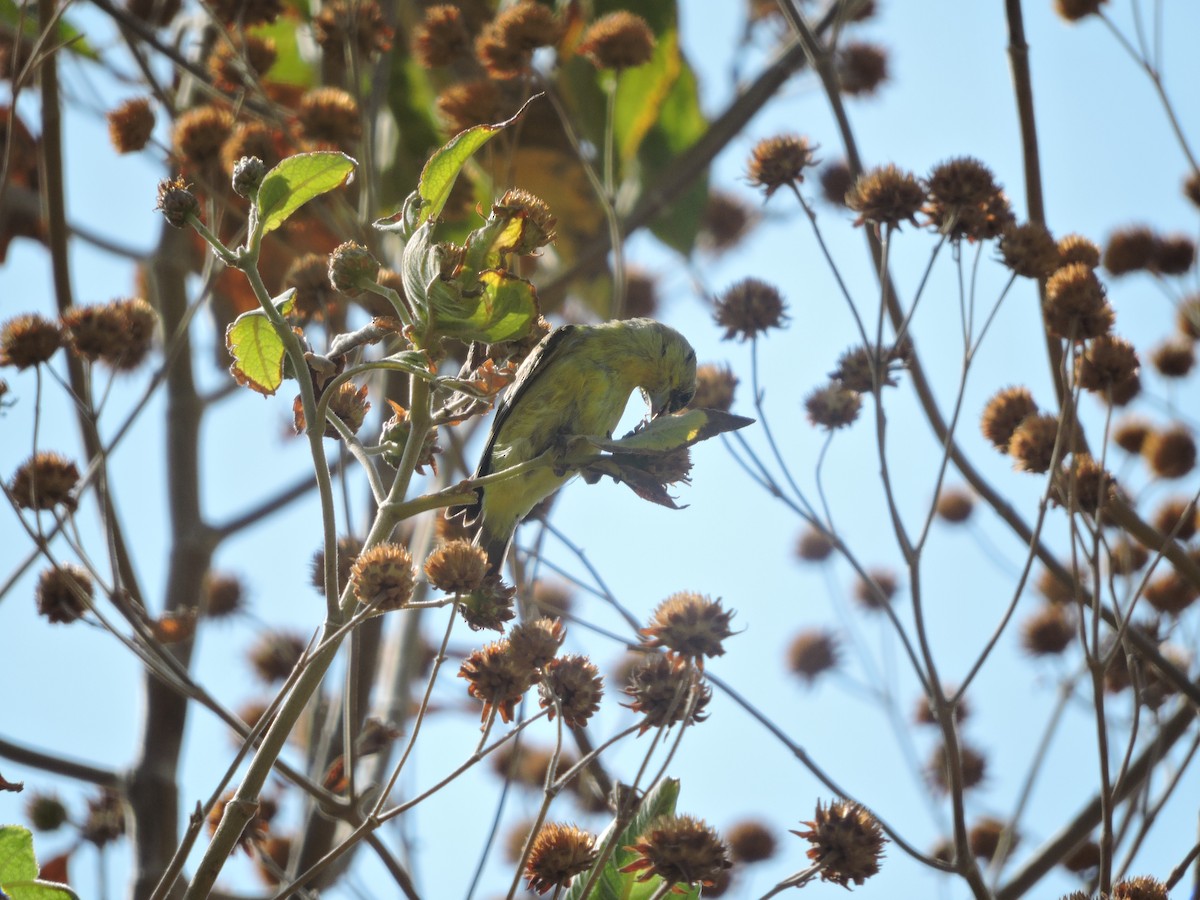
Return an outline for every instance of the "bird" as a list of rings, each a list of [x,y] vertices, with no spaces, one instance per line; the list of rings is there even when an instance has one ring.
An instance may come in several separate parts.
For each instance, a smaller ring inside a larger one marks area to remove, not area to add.
[[[591,325],[562,325],[547,335],[523,362],[501,400],[473,479],[490,475],[531,460],[577,436],[611,436],[634,390],[640,390],[653,418],[684,409],[696,391],[696,354],[687,339],[673,328],[649,318],[632,318]],[[499,574],[518,524],[534,507],[575,475],[548,465],[476,489],[474,502],[447,510],[447,517],[462,515],[466,526],[477,528],[474,541],[487,555],[489,574]]]

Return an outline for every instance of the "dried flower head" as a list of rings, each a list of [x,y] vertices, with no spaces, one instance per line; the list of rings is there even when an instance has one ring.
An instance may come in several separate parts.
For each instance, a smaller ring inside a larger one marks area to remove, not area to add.
[[[804,170],[816,164],[813,154],[815,149],[805,137],[794,135],[782,135],[759,141],[753,149],[748,167],[748,180],[751,185],[763,188],[768,199],[777,189],[786,186],[794,186],[804,181]]]
[[[655,42],[654,34],[643,17],[625,10],[619,10],[600,17],[587,27],[576,50],[600,69],[610,69],[619,71],[649,63],[653,57]]]
[[[507,250],[523,255],[529,255],[554,241],[557,220],[544,201],[530,192],[517,188],[512,188],[505,192],[500,201],[493,206],[493,217],[509,220],[519,220],[521,224],[519,236]]]
[[[1192,267],[1196,258],[1196,244],[1188,235],[1180,234],[1176,235],[1157,236],[1154,256],[1151,263],[1151,270],[1159,275],[1176,276],[1186,274]]]
[[[491,78],[503,80],[515,78],[525,73],[531,65],[533,51],[539,47],[556,45],[562,30],[550,8],[532,0],[521,1],[502,10],[493,21],[485,26],[475,42],[475,54]]]
[[[1103,287],[1092,269],[1082,263],[1074,263],[1059,268],[1047,281],[1043,312],[1048,330],[1055,337],[1082,341],[1105,334],[1112,328],[1114,316]]]
[[[19,369],[36,366],[49,360],[63,344],[64,336],[58,323],[31,312],[8,320],[0,327],[0,366],[14,366]]]
[[[561,619],[541,617],[524,621],[513,628],[508,639],[510,653],[517,664],[530,670],[540,670],[553,660],[565,638],[565,631]]]
[[[810,562],[820,562],[828,559],[835,549],[835,545],[832,539],[825,531],[810,525],[801,533],[796,542],[795,553],[799,559]]]
[[[304,656],[308,645],[308,640],[300,634],[286,631],[272,630],[263,633],[249,651],[249,660],[257,676],[266,684],[285,680]]]
[[[1132,272],[1150,270],[1153,266],[1157,248],[1158,236],[1149,228],[1142,225],[1119,230],[1110,235],[1104,250],[1103,265],[1112,276],[1120,276]]]
[[[68,821],[69,816],[66,807],[55,794],[35,793],[29,796],[25,808],[27,818],[33,830],[43,832],[56,830]]]
[[[1101,335],[1090,342],[1076,358],[1075,375],[1080,387],[1093,392],[1105,392],[1138,376],[1139,360],[1132,344],[1121,338],[1108,335]]]
[[[198,200],[182,177],[180,176],[173,179],[165,179],[159,182],[157,192],[156,210],[161,211],[168,224],[177,228],[183,228],[192,216],[198,217],[200,209]]]
[[[1166,378],[1182,378],[1187,376],[1195,366],[1195,353],[1191,342],[1178,338],[1167,340],[1161,344],[1152,352],[1151,361],[1159,374]]]
[[[1044,473],[1050,470],[1053,459],[1053,453],[1059,428],[1059,421],[1054,415],[1032,415],[1025,418],[1013,433],[1008,448],[1009,455],[1013,457],[1017,469],[1032,473]]]
[[[849,389],[834,381],[809,393],[804,402],[808,420],[815,426],[831,430],[849,426],[857,419],[862,404],[860,392]]]
[[[1186,497],[1175,497],[1164,500],[1153,513],[1152,522],[1155,528],[1162,533],[1172,535],[1179,541],[1188,541],[1196,534],[1198,521],[1195,501]]]
[[[292,262],[284,276],[283,286],[295,289],[293,315],[302,322],[319,321],[328,318],[336,320],[340,317],[346,306],[346,298],[335,291],[329,278],[327,257],[316,253],[307,253],[298,257]]]
[[[172,133],[172,146],[176,156],[197,169],[215,168],[218,162],[222,145],[229,137],[234,128],[234,117],[227,108],[205,105],[184,112],[177,118]]]
[[[1115,480],[1091,455],[1084,452],[1077,452],[1062,467],[1053,487],[1050,498],[1053,502],[1072,510],[1095,516],[1105,509],[1118,492]]]
[[[328,260],[328,276],[330,283],[335,290],[353,296],[363,289],[364,284],[374,285],[380,270],[380,264],[366,247],[354,241],[347,241],[337,246],[330,254]]]
[[[697,368],[697,384],[695,393],[688,407],[699,409],[713,409],[729,412],[733,402],[735,389],[739,382],[728,365],[704,364]]]
[[[490,575],[485,578],[482,586],[477,590],[463,596],[458,605],[458,610],[466,623],[472,630],[480,630],[484,629],[502,631],[505,623],[515,617],[514,605],[515,589],[505,584],[498,575]]]
[[[245,605],[245,591],[241,580],[235,575],[221,572],[209,571],[204,577],[202,585],[201,608],[205,617],[209,619],[229,617],[242,610]]]
[[[639,632],[648,639],[646,646],[652,648],[667,647],[668,653],[695,660],[702,666],[703,658],[724,655],[723,641],[733,633],[729,626],[735,612],[722,610],[720,601],[693,592],[681,592],[672,595],[660,603],[652,615],[649,625]]]
[[[1034,656],[1055,655],[1064,651],[1070,644],[1076,633],[1076,626],[1073,614],[1068,607],[1060,604],[1047,604],[1023,622],[1021,628],[1021,642],[1026,651]]]
[[[230,93],[254,87],[274,64],[277,57],[277,53],[274,40],[247,33],[243,38],[232,40],[219,40],[208,60],[208,69],[216,88]]]
[[[362,126],[358,104],[354,97],[344,90],[333,87],[321,87],[309,91],[301,98],[297,116],[304,137],[318,148],[327,148],[345,151],[352,150],[362,136]]]
[[[1134,878],[1122,880],[1113,885],[1111,896],[1112,900],[1168,900],[1168,891],[1165,884],[1150,876],[1139,876]]]
[[[873,393],[878,382],[879,388],[897,386],[894,373],[908,364],[910,346],[906,344],[888,346],[878,350],[873,346],[855,346],[846,351],[838,358],[836,369],[829,373],[830,378],[838,382],[844,387],[862,394]]]
[[[155,123],[155,115],[149,98],[142,97],[128,99],[106,114],[111,144],[120,155],[139,151],[147,145],[152,134]]]
[[[1000,853],[1002,846],[1006,857],[1017,844],[1017,838],[1006,823],[991,817],[982,817],[973,824],[968,833],[968,842],[973,856],[986,860],[992,860]]]
[[[101,305],[73,306],[63,314],[62,323],[67,333],[72,351],[85,359],[102,362],[118,370],[130,371],[142,363],[151,348],[157,322],[157,314],[147,302],[139,298],[127,298]]]
[[[362,542],[353,536],[348,535],[338,538],[336,545],[337,557],[337,594],[341,594],[349,582],[352,568],[362,548]],[[320,548],[313,555],[311,563],[311,582],[322,595],[325,591],[325,558],[324,549]]]
[[[838,644],[836,638],[826,630],[813,628],[802,631],[792,640],[787,649],[788,668],[811,685],[818,675],[835,667],[838,660]]]
[[[479,124],[489,124],[501,121],[503,117],[503,103],[500,89],[494,81],[485,78],[450,85],[437,96],[436,105],[450,132],[457,133]]]
[[[785,302],[779,290],[767,282],[751,277],[738,282],[731,286],[716,300],[714,314],[715,323],[726,331],[722,339],[729,340],[736,337],[740,340],[753,339],[773,328],[781,328],[787,319]]]
[[[1152,426],[1146,421],[1139,418],[1127,417],[1117,423],[1113,431],[1113,442],[1124,451],[1131,454],[1140,453],[1146,438],[1152,430]]]
[[[78,469],[74,463],[63,455],[49,451],[39,451],[19,466],[10,481],[9,489],[19,508],[34,510],[49,510],[60,504],[72,511],[77,503],[72,493],[78,483],[80,477]]]
[[[692,886],[711,884],[721,871],[730,868],[726,847],[714,830],[702,821],[687,815],[669,815],[655,819],[627,850],[638,855],[632,862],[621,868],[621,872],[638,872],[637,882],[646,882],[659,875],[667,884]]]
[[[925,210],[935,228],[953,239],[984,240],[998,237],[1013,220],[1010,204],[990,169],[978,159],[967,157],[958,157],[934,166],[927,181],[929,200]]]
[[[508,640],[503,640],[486,645],[481,649],[473,651],[463,662],[458,675],[468,681],[468,694],[483,702],[482,719],[486,722],[494,712],[506,723],[512,721],[515,714],[515,706],[533,683],[535,675],[532,669],[518,664],[509,651]]]
[[[452,4],[440,4],[427,8],[423,19],[413,32],[412,49],[414,58],[422,67],[430,69],[448,65],[469,55],[471,48],[471,40],[460,8]]]
[[[87,799],[88,810],[86,818],[79,831],[81,839],[96,846],[101,847],[118,839],[125,833],[125,813],[124,804],[119,793],[112,788],[102,788],[98,796]]]
[[[370,59],[392,50],[394,31],[387,23],[376,0],[332,0],[321,5],[320,11],[314,18],[312,23],[313,33],[327,63],[339,68],[345,65],[346,47],[354,48],[362,58]]]
[[[1189,608],[1200,596],[1200,589],[1189,581],[1173,571],[1155,578],[1145,585],[1144,598],[1157,612],[1170,616],[1177,617]]]
[[[539,894],[568,887],[574,877],[588,870],[596,858],[595,837],[573,825],[557,823],[547,823],[539,831],[534,840],[525,868],[529,889]]]
[[[972,514],[975,502],[972,494],[963,488],[944,488],[938,495],[935,507],[935,512],[943,521],[953,524],[959,524],[967,521]]]
[[[743,820],[729,828],[726,835],[731,857],[734,862],[749,864],[766,860],[773,856],[777,848],[777,843],[773,830],[766,823],[756,820]]]
[[[237,195],[247,199],[254,199],[267,173],[267,168],[261,158],[254,156],[242,156],[234,164],[231,175],[231,187]]]
[[[886,608],[894,597],[898,589],[898,581],[895,573],[889,570],[876,568],[868,571],[865,578],[861,577],[856,581],[854,592],[855,600],[867,610],[880,610]]]
[[[1059,16],[1069,22],[1075,22],[1088,16],[1098,14],[1101,6],[1108,0],[1055,0],[1055,9]]]
[[[843,94],[854,96],[871,95],[888,77],[888,59],[886,51],[878,45],[862,42],[849,42],[838,48],[835,63],[840,89]]]
[[[415,577],[412,557],[406,547],[398,544],[384,542],[373,546],[360,553],[351,568],[350,580],[354,593],[360,603],[373,607],[377,611],[401,609],[413,595]]]
[[[1097,868],[1100,862],[1100,847],[1094,840],[1088,840],[1076,848],[1062,860],[1062,865],[1071,872],[1082,875]],[[1084,900],[1090,900],[1090,895],[1084,895]]]
[[[549,711],[549,718],[554,719],[556,711],[561,711],[563,723],[571,728],[586,727],[588,720],[598,711],[603,690],[603,681],[596,666],[584,655],[568,655],[550,660],[544,667],[545,681],[539,685],[540,706]]]
[[[1114,574],[1123,575],[1129,575],[1143,568],[1149,560],[1149,554],[1146,548],[1141,545],[1126,538],[1121,538],[1112,544],[1109,550],[1109,568]]]
[[[849,166],[844,160],[838,160],[826,164],[819,170],[818,177],[820,182],[822,198],[828,203],[836,207],[843,208],[847,207],[847,194],[853,188],[854,183]]]
[[[907,221],[917,225],[916,215],[921,209],[926,199],[925,187],[913,174],[890,164],[862,173],[845,195],[845,205],[858,214],[855,225],[870,223],[878,227],[885,226],[896,228]]]
[[[1194,438],[1188,429],[1182,426],[1174,426],[1162,431],[1152,431],[1146,437],[1141,449],[1142,455],[1154,474],[1162,478],[1173,479],[1183,477],[1192,470],[1196,462],[1197,450]]]
[[[736,194],[718,190],[711,190],[701,217],[698,244],[705,250],[714,254],[720,254],[737,246],[758,221],[758,213]]]
[[[1049,277],[1061,264],[1061,256],[1058,245],[1044,225],[1034,222],[1019,225],[1011,224],[1005,227],[998,244],[1003,263],[1016,274],[1027,278],[1042,279]]]
[[[455,539],[443,543],[428,556],[424,568],[430,583],[443,592],[453,594],[465,594],[478,589],[482,584],[487,574],[487,556],[481,548],[464,539]]]
[[[982,753],[960,741],[959,748],[960,766],[963,790],[978,786],[983,780],[986,769],[986,761]],[[927,773],[932,785],[944,793],[949,793],[954,788],[945,745],[940,743],[934,750],[927,768]]]
[[[1193,170],[1186,177],[1183,184],[1183,195],[1195,206],[1200,209],[1200,171]]]
[[[1081,263],[1093,269],[1099,267],[1101,260],[1101,250],[1092,240],[1077,234],[1069,234],[1058,241],[1058,248],[1060,259],[1060,266],[1065,266],[1074,263]]]
[[[860,804],[844,800],[834,800],[825,808],[818,802],[813,820],[804,822],[808,830],[791,832],[812,844],[807,853],[808,858],[821,866],[821,879],[847,887],[852,883],[859,886],[868,878],[878,873],[886,839],[879,822],[871,812]]]
[[[51,623],[71,623],[82,617],[89,607],[94,594],[93,582],[87,570],[76,564],[64,563],[57,567],[44,570],[39,577],[35,593],[38,614],[45,617]]]
[[[691,712],[687,716],[687,725],[703,721],[707,716],[705,709],[711,698],[711,688],[702,680],[700,671],[683,660],[663,654],[654,653],[646,655],[644,660],[630,672],[624,692],[632,698],[629,708],[644,717],[638,733],[644,733],[651,728],[667,727],[683,720],[690,706]]]
[[[222,169],[232,178],[240,161],[249,157],[260,159],[264,173],[282,160],[287,142],[283,132],[256,120],[237,124],[229,137],[222,146],[220,154]]]

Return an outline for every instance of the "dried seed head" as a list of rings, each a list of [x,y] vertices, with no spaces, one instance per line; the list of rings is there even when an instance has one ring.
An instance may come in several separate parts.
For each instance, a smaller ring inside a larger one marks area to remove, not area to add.
[[[1061,256],[1058,245],[1043,224],[1031,222],[1019,225],[1010,224],[1004,230],[998,243],[1003,263],[1017,275],[1035,279],[1046,279],[1060,266]]]
[[[627,850],[638,855],[633,862],[621,868],[621,872],[638,872],[637,882],[646,882],[659,875],[667,884],[694,886],[712,884],[717,876],[731,865],[727,857],[727,849],[714,830],[702,821],[687,815],[668,815],[654,820]]]
[[[502,640],[473,651],[463,662],[458,675],[468,681],[468,693],[483,702],[482,719],[486,722],[494,710],[505,723],[512,721],[515,714],[515,707],[529,687],[533,684],[535,673],[527,667],[517,665],[508,649],[508,641]]]
[[[1151,267],[1152,271],[1162,275],[1175,276],[1186,274],[1192,267],[1196,258],[1196,246],[1194,241],[1186,235],[1156,236],[1156,245]]]
[[[329,256],[328,263],[328,274],[329,280],[334,289],[350,296],[356,295],[362,288],[363,284],[375,285],[380,269],[380,264],[366,247],[356,242],[348,241],[337,246]]]
[[[72,492],[78,483],[80,476],[76,465],[63,455],[49,451],[40,451],[28,459],[18,467],[9,484],[9,489],[19,508],[34,510],[49,510],[60,504],[72,511],[77,504]]]
[[[962,788],[968,789],[978,786],[983,780],[986,769],[986,760],[980,752],[960,741],[959,747],[962,779]],[[926,770],[933,786],[947,795],[952,789],[951,774],[945,744],[938,744],[931,757]]]
[[[202,588],[201,610],[206,618],[211,619],[230,617],[245,607],[244,588],[239,578],[232,574],[209,571],[204,577]]]
[[[796,542],[795,553],[799,559],[810,562],[820,562],[828,559],[835,549],[835,544],[827,533],[810,525],[801,533]]]
[[[1126,538],[1122,538],[1112,544],[1109,554],[1109,567],[1114,574],[1123,575],[1130,575],[1145,566],[1149,558],[1148,551],[1141,545]]]
[[[1131,454],[1140,453],[1146,439],[1152,430],[1152,426],[1144,420],[1128,417],[1118,422],[1113,431],[1113,441],[1124,451]]]
[[[1069,22],[1075,22],[1088,16],[1098,14],[1101,6],[1108,0],[1055,0],[1055,9],[1059,16]]]
[[[28,798],[25,809],[27,818],[33,830],[43,832],[56,830],[68,821],[69,816],[66,807],[55,794],[34,793]]]
[[[65,562],[58,567],[44,570],[39,577],[35,593],[38,614],[44,616],[51,623],[71,623],[82,617],[89,607],[94,594],[93,581],[85,568]]]
[[[181,176],[174,179],[166,179],[159,182],[157,192],[156,210],[161,211],[169,224],[180,229],[186,225],[190,217],[199,215],[199,201],[190,190],[188,185]]]
[[[1066,606],[1059,604],[1048,604],[1023,622],[1021,628],[1021,641],[1025,650],[1033,656],[1058,655],[1069,646],[1076,633],[1076,627],[1074,616]]]
[[[746,820],[737,823],[727,830],[727,840],[731,857],[734,862],[749,864],[769,859],[775,854],[777,843],[773,830],[765,823],[757,820]]]
[[[926,199],[925,187],[913,174],[899,169],[895,165],[890,164],[862,173],[845,195],[845,205],[858,214],[855,225],[870,223],[876,226],[898,227],[907,221],[917,225],[916,215],[921,209]]]
[[[811,685],[820,674],[835,667],[838,660],[838,646],[836,638],[830,633],[822,629],[807,629],[797,634],[790,644],[787,651],[788,668]]]
[[[222,168],[232,178],[236,175],[236,170],[243,159],[256,158],[261,161],[263,175],[282,160],[287,141],[283,133],[260,122],[252,121],[239,123],[222,146],[220,154]],[[247,175],[242,175],[243,183],[247,183],[251,180]],[[238,184],[236,180],[233,187],[237,190]]]
[[[785,302],[779,290],[771,284],[756,278],[746,278],[727,289],[715,302],[714,318],[717,326],[726,329],[722,339],[729,340],[736,337],[740,340],[753,339],[773,328],[781,328],[787,319]]]
[[[158,321],[157,313],[145,300],[138,298],[127,298],[113,301],[103,306],[73,307],[64,314],[63,323],[67,330],[73,351],[86,358],[100,361],[118,370],[127,371],[137,368],[144,360],[151,348]]]
[[[521,1],[502,10],[491,23],[486,25],[475,42],[475,54],[491,78],[503,80],[519,77],[529,69],[533,51],[539,47],[556,45],[562,32],[552,10],[532,0]]]
[[[1095,516],[1110,503],[1117,494],[1118,488],[1111,474],[1104,470],[1094,458],[1085,453],[1076,453],[1061,469],[1050,496],[1051,501],[1072,510]]]
[[[1110,235],[1104,250],[1103,265],[1112,276],[1120,276],[1132,272],[1149,270],[1153,267],[1157,246],[1157,237],[1149,227],[1139,226],[1119,230]]]
[[[1184,196],[1195,206],[1200,208],[1200,171],[1193,171],[1184,179],[1183,190]]]
[[[233,113],[222,107],[206,105],[186,111],[177,118],[172,133],[172,146],[176,157],[197,169],[215,167],[218,162],[222,145],[232,133],[234,122]]]
[[[939,725],[940,723],[935,711],[933,698],[923,695],[917,698],[913,719],[916,724],[923,725]],[[955,721],[961,723],[969,717],[971,708],[964,697],[960,697],[953,710]],[[944,685],[942,691],[943,695],[950,699],[957,693],[957,688]]]
[[[1190,472],[1195,465],[1197,450],[1194,438],[1188,430],[1181,426],[1175,426],[1163,431],[1152,431],[1146,437],[1141,449],[1142,454],[1153,473],[1159,477],[1168,479],[1181,478]]]
[[[525,868],[529,889],[543,895],[552,890],[566,888],[574,877],[588,870],[596,858],[595,837],[573,825],[557,823],[547,823],[539,831],[534,840]]]
[[[487,78],[450,85],[437,96],[436,105],[450,132],[458,133],[476,125],[499,122],[503,117],[501,90],[494,81]]]
[[[1059,422],[1054,415],[1032,415],[1025,418],[1013,433],[1008,449],[1009,455],[1013,457],[1016,468],[1022,471],[1039,474],[1049,471],[1053,458],[1053,453],[1058,432]]]
[[[464,539],[455,539],[443,543],[428,556],[424,568],[430,583],[443,592],[453,594],[466,594],[478,589],[486,577],[488,568],[486,553],[479,547]]]
[[[945,488],[940,492],[936,502],[935,510],[937,515],[944,521],[954,524],[959,524],[968,520],[973,512],[974,504],[973,495],[963,488]]]
[[[482,586],[468,595],[464,595],[458,605],[458,610],[466,623],[472,630],[480,630],[484,629],[502,631],[505,623],[515,617],[514,605],[515,589],[505,584],[498,575],[490,575],[485,578]]]
[[[808,419],[815,426],[822,427],[830,431],[850,425],[857,419],[862,403],[860,394],[843,386],[837,382],[832,382],[827,385],[816,389],[805,397],[805,406]]]
[[[630,266],[626,270],[624,315],[632,318],[641,317],[654,318],[659,307],[658,284],[658,276],[638,267]]]
[[[794,135],[782,135],[759,141],[752,150],[747,176],[751,185],[763,188],[768,199],[777,189],[786,186],[794,186],[804,181],[804,170],[816,164],[813,154],[815,149],[805,137]]]
[[[1112,900],[1168,900],[1168,891],[1165,885],[1152,877],[1148,876],[1141,876],[1120,881],[1113,885],[1111,896]]]
[[[876,568],[868,571],[865,579],[861,577],[856,581],[854,592],[855,600],[867,610],[881,610],[887,607],[897,592],[898,582],[895,573],[889,570]]]
[[[149,98],[143,97],[128,99],[106,114],[111,144],[120,155],[139,151],[147,145],[152,134],[155,123],[155,115]]]
[[[724,654],[723,641],[733,634],[729,626],[735,612],[722,610],[720,601],[693,592],[680,592],[669,597],[660,603],[652,615],[649,625],[639,632],[648,639],[646,646],[652,648],[666,647],[669,653],[697,661],[702,666],[704,657],[716,657]]]
[[[231,93],[254,87],[275,63],[277,53],[274,40],[246,33],[241,39],[219,41],[208,60],[208,69],[215,87],[219,90]]]
[[[414,31],[412,45],[413,56],[421,67],[430,69],[448,65],[469,55],[471,50],[471,40],[460,7],[450,4],[441,4],[427,8],[424,18]]]
[[[509,634],[509,652],[519,666],[532,670],[541,669],[553,660],[565,638],[565,630],[560,619],[542,617],[525,621],[515,626]]]
[[[808,831],[791,831],[812,844],[807,853],[808,858],[822,867],[821,878],[848,888],[851,882],[859,886],[868,878],[878,873],[884,845],[887,841],[878,821],[870,811],[859,804],[843,800],[835,800],[825,807],[818,801],[814,820],[802,823],[808,826]]]
[[[619,71],[649,63],[653,57],[655,37],[645,19],[624,9],[602,16],[589,25],[576,49],[578,53],[588,59],[599,69],[610,69]]]
[[[838,359],[836,369],[829,373],[830,378],[838,382],[844,387],[862,394],[868,394],[874,391],[877,379],[880,388],[897,385],[894,373],[908,364],[910,345],[903,344],[899,346],[885,347],[880,351],[874,347],[856,346],[844,352]]]
[[[337,541],[337,593],[341,595],[349,581],[352,568],[358,556],[362,550],[362,542],[353,536],[348,535],[340,537]],[[323,548],[319,548],[313,555],[311,565],[311,581],[318,591],[324,594],[325,590],[325,577],[324,570],[325,556]]]
[[[8,320],[0,328],[0,366],[14,366],[20,370],[47,362],[63,344],[64,336],[58,323],[44,318],[37,314],[24,314]]]
[[[1160,614],[1177,617],[1189,608],[1200,596],[1200,589],[1176,573],[1170,573],[1156,577],[1145,586],[1144,597]]]
[[[553,618],[562,616],[571,611],[573,604],[573,595],[569,586],[563,582],[540,579],[534,583],[532,591],[532,601],[542,616]]]
[[[87,816],[80,828],[80,839],[100,847],[119,839],[125,832],[125,814],[124,805],[118,792],[109,788],[102,788],[99,796],[87,799],[88,811]]]
[[[968,842],[973,856],[986,860],[993,860],[1000,850],[1003,842],[1006,857],[1017,844],[1017,838],[1004,822],[990,817],[983,817],[976,821],[968,831]]]
[[[603,690],[603,682],[597,668],[586,656],[568,655],[550,660],[544,667],[545,681],[539,685],[540,706],[549,711],[549,718],[554,719],[556,711],[561,711],[563,723],[569,727],[586,727],[588,720],[598,711]]]
[[[292,315],[298,318],[301,322],[318,321],[328,318],[335,320],[340,318],[346,304],[346,298],[335,292],[329,277],[327,257],[313,252],[298,257],[292,262],[284,276],[283,285],[296,291],[293,297],[295,305]]]
[[[1093,269],[1099,267],[1101,260],[1101,252],[1099,247],[1089,239],[1077,234],[1070,234],[1060,239],[1057,244],[1060,257],[1060,266],[1065,266],[1074,263],[1081,263]]]
[[[1082,263],[1072,263],[1057,270],[1047,281],[1043,312],[1048,330],[1055,337],[1080,341],[1106,334],[1112,327],[1114,316],[1103,288],[1092,269]]]
[[[528,255],[553,242],[556,236],[554,230],[557,224],[557,220],[546,203],[530,192],[516,188],[507,190],[498,203],[493,206],[493,216],[508,220],[519,220],[522,225],[519,238],[508,249],[520,255]]]
[[[698,409],[713,409],[728,412],[732,405],[736,386],[739,382],[728,365],[705,364],[698,367],[696,391],[688,407]]]
[[[983,240],[998,237],[1013,220],[1010,204],[990,169],[979,160],[969,157],[960,157],[941,163],[932,170],[927,182],[929,197],[925,210],[935,228],[954,239]]]
[[[381,612],[401,608],[411,599],[414,588],[414,570],[412,557],[407,548],[398,544],[384,542],[373,546],[359,554],[351,568],[350,583],[359,602]]]
[[[368,388],[365,384],[360,388],[351,382],[343,382],[335,391],[329,402],[329,411],[337,416],[352,434],[357,434],[372,404],[367,400]],[[326,422],[324,437],[339,439],[340,434],[331,422]],[[304,431],[302,406],[296,406],[301,419],[296,430],[299,435]]]
[[[313,33],[327,63],[338,68],[345,66],[346,46],[355,47],[360,56],[369,59],[390,51],[393,45],[394,31],[387,23],[379,6],[374,0],[334,0],[324,3],[312,23]]]
[[[1198,517],[1195,501],[1184,496],[1165,499],[1154,512],[1152,519],[1155,528],[1162,533],[1172,535],[1179,541],[1189,541],[1197,532]]]
[[[267,172],[267,167],[259,157],[253,156],[241,156],[232,168],[231,185],[235,193],[244,198],[251,199],[255,196]]]
[[[249,651],[249,660],[257,676],[264,682],[268,684],[286,679],[304,656],[308,643],[306,638],[296,633],[281,631],[267,631],[261,635]]]
[[[835,65],[841,93],[852,96],[861,96],[873,94],[888,77],[888,59],[886,51],[878,45],[862,42],[849,42],[839,48],[836,57]]]
[[[1101,335],[1090,342],[1076,358],[1075,370],[1076,380],[1083,389],[1095,392],[1104,392],[1138,376],[1139,360],[1132,344],[1121,338],[1108,335]]]
[[[1161,344],[1152,352],[1151,359],[1152,363],[1159,373],[1166,378],[1182,378],[1188,376],[1195,364],[1195,353],[1191,342],[1178,338],[1168,340]]]
[[[824,165],[819,172],[818,176],[821,186],[822,198],[832,206],[843,208],[847,207],[847,195],[854,185],[849,166],[844,160],[838,160]]]
[[[758,221],[758,213],[737,195],[719,190],[711,190],[701,217],[698,243],[705,250],[714,254],[720,254],[737,246]]]
[[[317,147],[346,151],[352,150],[362,136],[362,127],[357,100],[347,92],[339,88],[321,87],[309,91],[301,98],[297,116],[304,137]]]
[[[627,686],[622,690],[633,699],[628,707],[644,717],[639,732],[643,733],[652,728],[667,727],[683,720],[689,705],[689,694],[694,693],[694,702],[686,724],[699,723],[707,717],[705,710],[711,698],[711,688],[701,679],[699,670],[681,659],[655,653],[646,655],[644,660],[630,672]]]
[[[1100,847],[1094,840],[1090,840],[1080,845],[1062,860],[1062,865],[1071,872],[1078,874],[1083,874],[1097,868],[1100,862]],[[1082,900],[1090,900],[1090,895],[1084,894]]]
[[[1047,568],[1041,570],[1036,582],[1036,587],[1039,593],[1049,602],[1055,604],[1071,604],[1076,602],[1077,598],[1074,585],[1066,584],[1056,576],[1054,572]],[[1070,571],[1070,565],[1065,565],[1066,570]]]

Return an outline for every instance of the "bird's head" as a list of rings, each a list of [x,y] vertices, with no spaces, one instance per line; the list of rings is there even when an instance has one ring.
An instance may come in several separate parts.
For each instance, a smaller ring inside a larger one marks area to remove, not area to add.
[[[652,419],[681,410],[692,400],[696,389],[696,354],[687,339],[675,329],[650,319],[630,320],[643,335],[649,371],[641,387],[650,406]]]

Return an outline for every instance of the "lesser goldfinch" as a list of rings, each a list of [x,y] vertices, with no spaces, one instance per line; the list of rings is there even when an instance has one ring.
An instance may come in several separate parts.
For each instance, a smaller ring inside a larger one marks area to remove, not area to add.
[[[652,418],[682,409],[694,396],[696,385],[696,353],[678,331],[646,317],[590,325],[561,325],[543,339],[526,358],[498,406],[491,430],[474,477],[479,478],[536,458],[572,436],[611,436],[633,391],[639,388],[649,405]],[[464,514],[467,525],[478,524],[477,543],[487,554],[490,572],[499,572],[517,526],[533,507],[574,475],[546,466],[477,489],[475,503],[448,510],[448,515]]]

